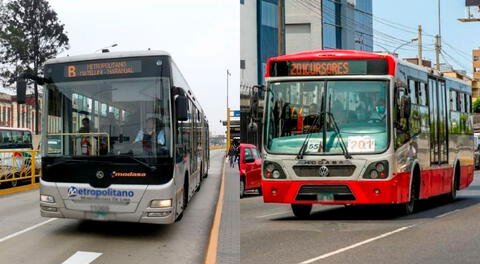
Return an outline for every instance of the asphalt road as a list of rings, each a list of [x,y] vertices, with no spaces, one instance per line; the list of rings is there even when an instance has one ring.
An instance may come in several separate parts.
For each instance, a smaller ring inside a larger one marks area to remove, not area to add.
[[[34,190],[0,197],[0,263],[26,263],[43,264],[62,263],[68,259],[85,259],[78,262],[69,262],[78,264],[93,263],[202,263],[207,246],[219,190],[224,150],[211,151],[211,165],[208,178],[204,181],[201,190],[194,196],[181,221],[171,225],[157,225],[130,223],[83,221],[71,219],[57,219],[46,223],[49,219],[40,217],[38,204],[39,190]],[[86,252],[102,253],[98,256],[92,253],[81,253]],[[90,257],[95,259],[91,262],[87,262]]]
[[[451,203],[445,203],[438,199],[423,201],[418,212],[409,216],[401,216],[387,207],[357,207],[347,208],[343,206],[314,206],[311,219],[299,220],[292,215],[289,205],[277,204],[265,204],[259,195],[251,195],[241,200],[241,264],[260,263],[421,263],[480,263],[480,172],[476,172],[474,183],[469,188],[458,193],[457,200]]]

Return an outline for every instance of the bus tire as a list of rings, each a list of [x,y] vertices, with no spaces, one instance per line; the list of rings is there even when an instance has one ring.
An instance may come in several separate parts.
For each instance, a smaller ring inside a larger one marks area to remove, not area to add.
[[[185,175],[184,185],[183,200],[183,210],[184,212],[188,205],[189,193],[189,186],[188,175]]]
[[[16,180],[12,181],[10,181],[10,185],[13,189],[13,187],[17,187],[18,185],[18,181]]]
[[[245,177],[243,176],[241,176],[240,181],[239,188],[240,186],[240,199],[242,199],[244,197],[245,193]]]
[[[292,211],[293,213],[297,218],[304,219],[309,217],[312,209],[312,205],[310,204],[291,204]]]
[[[198,192],[201,188],[203,181],[203,174],[202,176],[203,170],[203,165],[201,165],[201,168],[199,174],[200,174],[199,177],[199,183],[196,189],[196,192]]]
[[[188,203],[188,187],[189,189],[188,180],[188,174],[185,175],[185,176],[183,192],[182,197],[183,201],[182,202],[182,211],[175,220],[175,222],[176,222],[180,221],[183,217],[184,213]]]
[[[261,187],[257,189],[259,195],[262,195],[262,188]]]
[[[455,167],[455,173],[453,179],[451,188],[451,192],[445,195],[445,198],[446,202],[452,202],[456,199],[458,187],[459,186],[460,174],[460,164],[456,163],[458,164]]]
[[[416,202],[419,196],[420,176],[420,171],[417,165],[414,170],[412,182],[410,190],[410,194],[409,201],[406,203],[400,205],[399,207],[399,211],[401,215],[409,215],[415,212],[417,202]]]

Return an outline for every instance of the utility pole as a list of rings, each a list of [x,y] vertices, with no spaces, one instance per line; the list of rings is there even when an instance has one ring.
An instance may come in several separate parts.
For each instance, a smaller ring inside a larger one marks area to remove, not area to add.
[[[436,70],[439,71],[440,71],[440,61],[441,43],[441,39],[440,35],[437,34],[435,37],[436,41],[435,44],[436,62]]]
[[[417,36],[418,42],[418,65],[423,66],[423,62],[422,45],[422,26],[420,25],[418,25],[418,38]]]
[[[441,43],[441,5],[440,7],[441,2],[442,1],[438,0],[438,33],[435,37],[436,41],[435,45],[436,55],[436,70],[439,71],[440,71],[440,61]]]
[[[278,0],[278,10],[277,14],[278,18],[278,39],[277,44],[278,42],[278,55],[283,55],[285,50],[284,43],[284,0]]]

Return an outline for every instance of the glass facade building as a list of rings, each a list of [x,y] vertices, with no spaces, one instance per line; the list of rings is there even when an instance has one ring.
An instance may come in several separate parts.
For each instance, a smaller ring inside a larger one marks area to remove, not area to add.
[[[367,51],[373,51],[373,35],[372,0],[322,0],[322,19],[323,27],[322,36],[324,49],[351,49]]]
[[[257,36],[258,76],[258,84],[264,84],[264,78],[266,65],[266,61],[270,58],[278,55],[278,7],[279,1],[285,1],[283,0],[257,0]]]

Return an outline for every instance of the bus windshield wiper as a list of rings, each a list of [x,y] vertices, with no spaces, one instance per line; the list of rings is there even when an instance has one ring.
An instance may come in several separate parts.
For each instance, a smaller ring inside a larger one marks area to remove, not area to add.
[[[299,151],[297,155],[297,159],[303,159],[304,153],[306,152],[308,145],[308,143],[311,137],[312,133],[311,133],[313,129],[320,119],[320,117],[321,113],[318,113],[315,118],[312,124],[307,132],[307,136],[305,138]]]
[[[129,155],[116,155],[111,157],[117,157],[128,158],[147,168],[151,170],[149,171],[155,171],[157,168],[154,166],[142,161],[141,160],[136,158]]]
[[[337,133],[337,138],[338,138],[340,142],[340,146],[344,155],[346,159],[352,159],[352,157],[349,153],[346,145],[341,135],[340,130],[336,121],[335,120],[334,115],[330,112],[324,112],[330,117],[330,121],[331,119],[336,135]]]
[[[54,167],[67,163],[72,162],[84,164],[92,163],[96,163],[97,161],[88,160],[70,159],[63,159],[51,164],[49,164],[45,167],[50,168]]]

